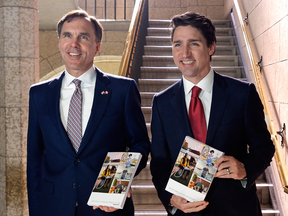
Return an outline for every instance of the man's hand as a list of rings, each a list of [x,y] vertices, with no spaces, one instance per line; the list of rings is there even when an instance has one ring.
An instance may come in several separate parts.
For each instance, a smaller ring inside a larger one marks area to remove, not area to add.
[[[93,206],[93,210],[95,210],[99,208],[103,211],[108,212],[113,212],[119,209],[116,209],[118,208],[103,206]]]
[[[173,195],[170,200],[171,205],[172,205],[178,209],[179,209],[185,213],[198,212],[206,208],[209,203],[205,201],[189,202],[185,199],[176,195]]]
[[[214,166],[218,168],[218,172],[216,173],[215,177],[222,178],[232,178],[238,180],[240,180],[246,177],[247,174],[243,163],[234,158],[235,157],[223,155],[218,159],[214,165]]]
[[[108,212],[113,212],[119,209],[116,209],[118,208],[103,206],[93,206],[93,210],[95,210],[99,208],[103,211]],[[130,198],[132,193],[132,189],[130,187],[129,193],[128,191],[127,197]]]

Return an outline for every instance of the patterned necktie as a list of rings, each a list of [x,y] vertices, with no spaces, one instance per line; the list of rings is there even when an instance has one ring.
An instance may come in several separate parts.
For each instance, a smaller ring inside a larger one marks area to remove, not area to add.
[[[82,98],[81,85],[81,81],[75,78],[72,82],[75,84],[76,88],[73,94],[71,99],[68,113],[67,126],[67,130],[68,136],[76,152],[78,152],[79,147],[82,140]]]
[[[199,96],[200,92],[201,92],[201,88],[195,86],[192,88],[192,92],[191,99],[189,109],[189,118],[192,131],[195,139],[199,140],[200,142],[204,143],[206,142],[207,130],[206,125],[205,116],[202,103],[198,96]]]

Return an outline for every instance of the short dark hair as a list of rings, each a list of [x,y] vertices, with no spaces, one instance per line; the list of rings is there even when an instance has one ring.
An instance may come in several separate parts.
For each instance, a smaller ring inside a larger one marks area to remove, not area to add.
[[[214,43],[216,43],[216,31],[215,27],[212,23],[211,20],[204,16],[196,13],[190,12],[186,12],[186,13],[174,16],[171,20],[170,24],[171,30],[171,40],[173,43],[173,38],[175,30],[178,26],[190,26],[195,28],[198,29],[206,40],[207,46],[208,47]]]
[[[102,38],[103,28],[101,24],[94,16],[90,16],[86,11],[82,10],[73,10],[64,15],[58,22],[57,24],[58,38],[60,38],[63,25],[66,21],[69,22],[75,18],[79,17],[86,18],[92,22],[94,26],[96,38],[96,43],[101,43]]]

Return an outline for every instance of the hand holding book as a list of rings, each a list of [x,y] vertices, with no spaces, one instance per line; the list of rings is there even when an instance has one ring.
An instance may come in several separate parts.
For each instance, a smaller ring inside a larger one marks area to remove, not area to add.
[[[175,195],[173,195],[170,200],[171,205],[178,209],[179,209],[185,213],[198,212],[206,208],[209,203],[205,201],[188,202],[187,200],[179,196]]]

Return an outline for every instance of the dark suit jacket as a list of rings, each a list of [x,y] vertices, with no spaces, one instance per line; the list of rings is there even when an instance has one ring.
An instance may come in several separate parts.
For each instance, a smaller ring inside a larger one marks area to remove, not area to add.
[[[99,210],[94,211],[87,203],[89,197],[106,155],[110,151],[126,151],[126,147],[130,148],[130,152],[140,152],[143,156],[139,167],[137,173],[146,166],[147,158],[149,153],[150,145],[144,118],[141,108],[139,91],[134,80],[126,78],[121,78],[105,74],[95,68],[97,76],[94,99],[92,107],[91,114],[81,145],[77,154],[75,152],[60,119],[59,103],[61,86],[64,73],[56,79],[32,86],[30,90],[28,135],[27,150],[27,181],[30,216],[75,216],[76,200],[78,204],[76,215],[82,216],[95,215],[99,216],[110,215],[134,215],[134,209],[132,199],[127,199],[126,204],[123,210],[118,210],[113,213],[106,213]],[[104,91],[108,91],[108,94],[100,94]]]
[[[252,216],[261,215],[261,211],[256,193],[256,187],[254,182],[269,164],[274,153],[274,147],[265,123],[262,104],[257,93],[254,85],[236,80],[232,78],[226,77],[214,72],[214,80],[212,102],[206,143],[220,150],[244,163],[248,180],[246,189],[243,188],[239,180],[215,178],[210,188],[206,198],[210,203],[206,209],[199,213],[189,214],[185,214],[178,209],[176,215],[205,215],[230,216],[234,215],[241,216]],[[189,120],[185,103],[183,81],[181,80],[153,98],[153,102],[151,127],[152,133],[151,151],[152,155],[151,167],[151,171],[153,178],[153,182],[158,192],[159,197],[167,210],[172,194],[165,191],[165,187],[174,164],[182,144],[186,135],[193,136],[190,126]],[[249,147],[249,153],[247,153],[247,144]]]

